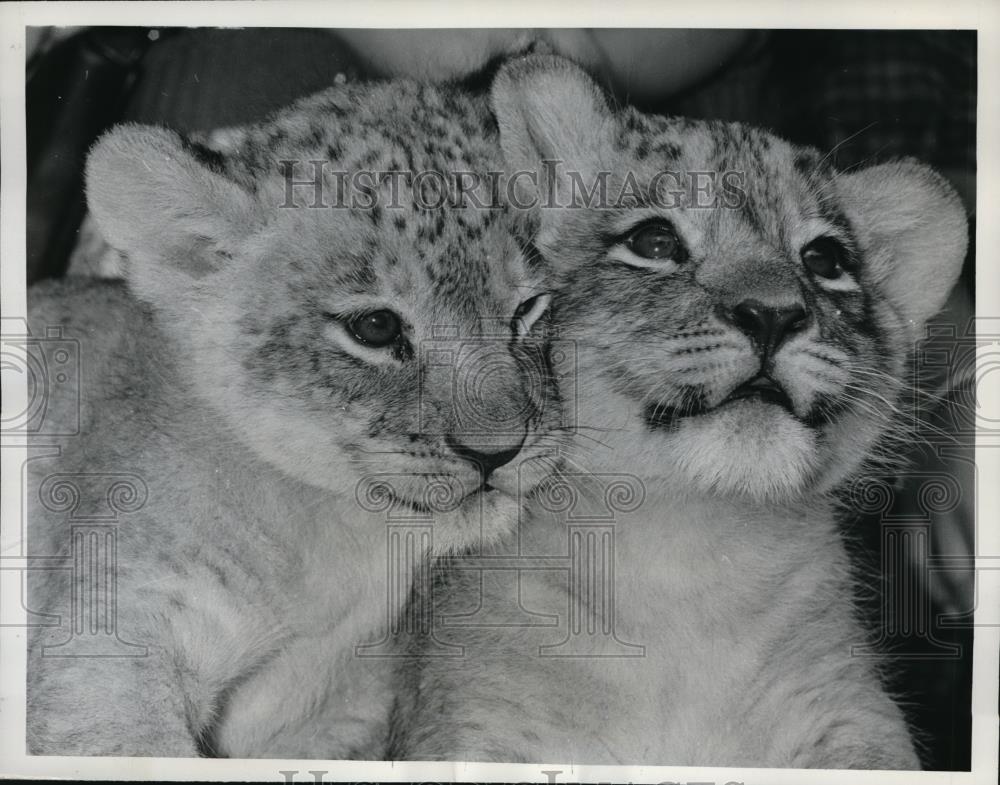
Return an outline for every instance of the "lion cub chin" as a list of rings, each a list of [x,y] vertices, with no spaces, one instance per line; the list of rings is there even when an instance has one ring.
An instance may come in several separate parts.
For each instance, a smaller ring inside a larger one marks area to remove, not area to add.
[[[416,172],[485,172],[498,166],[499,152],[485,103],[408,81],[332,88],[240,133],[225,151],[209,149],[164,129],[125,125],[111,131],[92,149],[87,168],[88,207],[107,242],[127,258],[125,283],[65,279],[29,291],[33,335],[55,326],[79,351],[79,387],[53,385],[45,414],[67,438],[37,438],[27,487],[29,552],[47,567],[31,571],[28,606],[52,623],[32,628],[28,672],[28,745],[35,754],[161,756],[382,757],[389,703],[383,640],[425,558],[497,539],[515,526],[522,492],[542,481],[551,463],[530,457],[560,443],[544,346],[531,329],[547,306],[515,215],[451,202],[428,207],[406,178]],[[361,203],[332,205],[345,172],[398,172],[392,181],[367,188]]]
[[[836,526],[836,494],[857,479],[893,423],[909,350],[956,280],[965,252],[965,215],[951,187],[927,168],[909,160],[840,174],[818,153],[745,126],[613,111],[588,77],[565,60],[535,56],[506,65],[491,91],[508,171],[539,171],[538,249],[554,277],[553,323],[577,351],[576,440],[560,478],[539,492],[517,534],[479,559],[451,573],[435,596],[432,632],[410,648],[436,655],[413,659],[403,671],[394,754],[401,758],[681,765],[913,769],[920,765],[903,715],[883,685],[853,602],[852,570]],[[716,173],[711,183],[690,189],[684,173]]]

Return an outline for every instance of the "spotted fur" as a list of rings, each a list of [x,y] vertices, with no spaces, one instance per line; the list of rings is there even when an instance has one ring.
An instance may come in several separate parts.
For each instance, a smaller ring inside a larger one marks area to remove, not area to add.
[[[61,454],[33,462],[29,498],[38,499],[44,477],[68,473],[85,510],[101,508],[110,476],[127,474],[149,497],[117,525],[117,629],[122,657],[58,658],[68,632],[72,555],[66,512],[41,496],[29,512],[31,551],[54,569],[32,575],[29,602],[33,610],[60,615],[63,626],[33,631],[29,669],[28,744],[33,753],[274,757],[380,757],[388,704],[383,659],[355,657],[355,645],[377,641],[406,593],[391,590],[387,524],[433,521],[433,542],[412,542],[415,560],[495,539],[514,526],[519,498],[546,475],[551,464],[529,458],[484,475],[479,456],[543,450],[559,441],[560,408],[542,344],[530,330],[545,306],[518,216],[500,206],[487,210],[459,202],[430,207],[405,185],[382,205],[309,208],[317,196],[310,185],[289,187],[283,169],[291,163],[295,180],[309,179],[309,161],[325,161],[322,201],[333,201],[337,171],[486,172],[499,165],[499,153],[486,106],[448,90],[403,81],[336,87],[209,147],[164,129],[125,125],[109,132],[92,150],[86,171],[89,208],[106,240],[126,257],[126,284],[71,279],[36,287],[29,294],[34,330],[56,323],[81,347],[81,435],[63,440]],[[361,344],[352,334],[354,317],[382,309],[396,313],[403,333],[384,348]],[[49,400],[51,417],[72,416],[73,400]]]
[[[554,277],[553,320],[577,351],[577,440],[568,452],[566,473],[547,504],[542,494],[514,543],[496,549],[542,562],[521,572],[458,570],[436,595],[434,638],[410,644],[415,651],[462,645],[462,656],[418,658],[404,671],[393,752],[402,758],[642,764],[911,769],[920,767],[904,717],[881,683],[875,658],[859,655],[869,638],[854,609],[849,563],[835,523],[836,491],[858,473],[893,424],[908,352],[956,279],[965,250],[965,217],[957,197],[940,176],[911,161],[838,173],[825,157],[749,127],[611,110],[589,78],[564,60],[535,57],[507,65],[492,90],[508,169],[540,172],[537,246]],[[606,540],[578,540],[592,566],[576,577],[555,555],[567,553],[567,523],[604,523],[613,514],[613,567],[600,560]],[[668,206],[651,189],[661,171],[718,173],[703,202],[689,189]],[[802,251],[818,237],[837,237],[843,275],[821,275],[807,265]],[[797,315],[774,342],[746,321],[747,303]],[[589,184],[606,171],[613,207],[600,208],[572,195],[572,172]],[[637,252],[636,230],[651,223],[664,228],[656,241],[673,250],[657,259]],[[621,476],[631,478],[637,503],[609,507]],[[571,631],[566,613],[575,606],[579,628]],[[734,396],[756,377],[761,386]]]

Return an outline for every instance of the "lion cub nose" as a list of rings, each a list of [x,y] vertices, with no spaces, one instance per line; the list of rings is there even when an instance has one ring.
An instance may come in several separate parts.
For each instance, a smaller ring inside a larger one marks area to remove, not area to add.
[[[808,323],[808,311],[800,304],[785,306],[772,306],[756,300],[745,300],[734,307],[727,319],[750,338],[757,345],[760,352],[766,355],[772,354],[787,337],[804,329]]]
[[[453,452],[461,458],[475,464],[482,474],[484,481],[488,479],[492,472],[513,460],[521,450],[524,442],[524,435],[515,446],[497,449],[481,449],[463,444],[449,435],[445,440]]]

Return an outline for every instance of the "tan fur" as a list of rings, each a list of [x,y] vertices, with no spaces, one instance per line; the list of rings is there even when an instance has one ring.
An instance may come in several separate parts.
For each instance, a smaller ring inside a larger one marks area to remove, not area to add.
[[[29,548],[55,569],[32,575],[28,601],[34,611],[59,615],[61,626],[33,631],[28,676],[28,745],[38,754],[381,757],[389,700],[385,660],[354,657],[356,645],[377,641],[406,594],[390,594],[386,510],[363,498],[366,480],[392,475],[391,513],[433,516],[433,552],[418,544],[417,559],[496,539],[515,525],[518,482],[533,486],[549,472],[548,464],[500,467],[489,479],[493,490],[482,494],[480,472],[452,447],[474,438],[458,411],[472,402],[496,412],[520,402],[524,411],[506,427],[479,425],[485,449],[523,445],[526,451],[557,443],[558,408],[546,404],[552,385],[528,385],[530,321],[511,321],[517,307],[539,290],[522,251],[517,216],[456,206],[420,211],[404,188],[396,210],[286,208],[278,161],[325,159],[342,169],[466,169],[483,172],[498,162],[484,107],[443,90],[403,82],[333,88],[243,132],[222,157],[197,148],[166,129],[126,126],[111,131],[93,148],[87,170],[88,205],[104,237],[127,258],[127,284],[69,279],[29,291],[32,330],[41,337],[52,324],[81,345],[81,435],[61,440],[62,454],[31,463]],[[122,513],[116,524],[117,636],[145,656],[61,658],[58,644],[67,641],[72,567],[69,512],[44,496],[45,479],[63,473],[79,495],[78,511],[107,510],[107,484],[123,473],[149,490],[144,505]],[[391,307],[405,323],[404,343],[389,350],[361,346],[347,334],[347,314]],[[494,374],[470,379],[481,367],[429,365],[421,346],[446,327],[458,359],[463,342],[490,347]],[[49,400],[51,420],[72,419],[75,400]],[[501,325],[489,344],[480,332],[483,319]]]
[[[965,218],[955,193],[928,168],[907,161],[840,175],[817,154],[745,127],[612,112],[588,77],[564,60],[537,57],[511,63],[499,75],[492,94],[508,170],[539,170],[542,158],[561,158],[564,173],[541,179],[542,191],[569,193],[568,172],[612,171],[612,193],[630,171],[644,184],[659,170],[745,172],[745,199],[738,209],[683,204],[668,210],[645,202],[614,209],[541,209],[537,243],[556,280],[553,317],[562,337],[575,342],[578,360],[576,442],[569,452],[563,488],[539,493],[517,537],[491,551],[534,558],[550,569],[524,569],[516,582],[502,570],[457,570],[435,598],[435,640],[465,647],[463,656],[419,658],[402,672],[394,751],[400,758],[633,764],[912,769],[920,767],[904,718],[880,680],[876,661],[851,654],[868,636],[854,608],[850,565],[836,526],[836,491],[861,470],[891,425],[907,355],[924,322],[940,307],[959,272],[965,249]],[[778,347],[768,368],[790,397],[791,409],[753,399],[723,403],[731,390],[754,374],[761,361],[749,338],[720,315],[749,297],[780,306],[806,298],[810,322]],[[614,512],[614,615],[601,595],[608,573],[588,573],[589,583],[570,584],[566,569],[567,520],[598,521]],[[799,248],[825,232],[845,232],[861,260],[858,271],[832,282],[810,276],[799,259]],[[684,262],[636,260],[616,238],[641,220],[668,219],[688,250]],[[582,605],[584,631],[613,625],[615,640],[594,635],[584,656],[559,657],[559,644],[571,641],[566,612],[575,603]],[[620,475],[630,476],[644,495],[641,504],[608,509],[608,490]],[[462,613],[498,625],[490,609],[515,607],[521,626],[462,626]]]

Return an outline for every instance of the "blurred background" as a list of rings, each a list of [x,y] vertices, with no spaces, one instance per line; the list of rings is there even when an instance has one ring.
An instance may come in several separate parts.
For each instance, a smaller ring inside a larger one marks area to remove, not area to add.
[[[907,472],[874,469],[844,491],[844,527],[865,592],[861,601],[871,620],[871,640],[853,643],[855,656],[888,655],[886,673],[917,732],[926,769],[969,770],[975,489],[975,349],[980,339],[973,330],[975,291],[974,264],[977,40],[975,31],[578,29],[382,30],[151,28],[30,28],[27,37],[27,273],[29,283],[67,273],[115,275],[114,259],[85,219],[82,172],[87,150],[104,128],[125,121],[167,125],[182,132],[207,131],[252,122],[304,95],[347,80],[403,75],[432,80],[463,80],[470,89],[485,89],[495,65],[509,55],[541,48],[569,56],[588,69],[618,103],[658,113],[740,121],[766,127],[795,142],[820,147],[841,170],[911,155],[941,170],[960,193],[970,217],[970,250],[963,275],[943,312],[914,351],[913,390],[900,419],[912,446]]]

